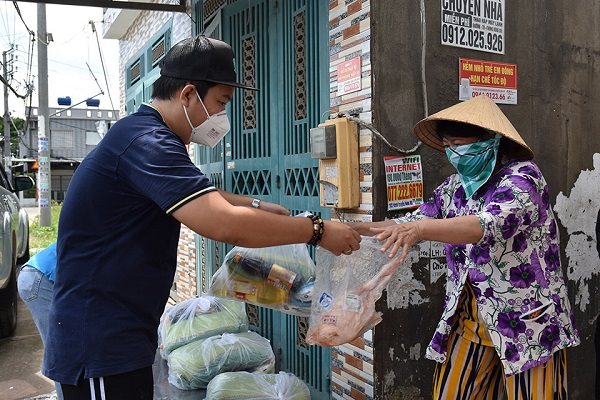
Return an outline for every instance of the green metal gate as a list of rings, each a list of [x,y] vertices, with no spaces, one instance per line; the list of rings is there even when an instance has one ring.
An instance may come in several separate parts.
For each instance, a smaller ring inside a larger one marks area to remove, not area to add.
[[[224,188],[230,192],[252,196],[284,205],[295,214],[307,210],[329,216],[319,205],[318,178],[318,163],[310,158],[309,129],[319,124],[321,115],[328,110],[329,77],[328,64],[328,2],[316,0],[240,0],[225,7],[214,20],[220,22],[220,29],[206,29],[206,35],[219,37],[231,44],[236,55],[236,69],[241,80],[260,88],[259,92],[237,90],[230,108],[231,132],[225,139],[223,147],[211,150],[199,148],[198,162],[201,169],[212,178],[222,182]],[[309,384],[314,398],[330,398],[330,349],[307,345],[304,340],[309,319],[290,316],[261,307],[247,306],[252,327],[271,341],[277,358],[277,368],[292,372]],[[210,240],[202,239],[198,243],[202,250],[204,287],[218,264],[217,259],[222,259],[224,249]]]

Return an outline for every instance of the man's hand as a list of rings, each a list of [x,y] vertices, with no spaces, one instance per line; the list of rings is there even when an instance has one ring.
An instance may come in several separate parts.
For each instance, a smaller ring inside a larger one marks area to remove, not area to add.
[[[326,220],[328,221],[324,221],[324,226],[323,235],[320,242],[320,246],[326,249],[337,256],[343,253],[347,255],[360,248],[360,244],[361,238],[358,232],[347,225],[342,223]]]
[[[273,203],[269,202],[263,200],[263,201],[260,202],[259,209],[265,211],[270,212],[275,214],[288,216],[291,212],[286,208],[278,204]]]

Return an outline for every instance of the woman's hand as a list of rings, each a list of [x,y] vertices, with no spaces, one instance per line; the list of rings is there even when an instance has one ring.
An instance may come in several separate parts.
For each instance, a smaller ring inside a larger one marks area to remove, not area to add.
[[[388,258],[392,258],[397,254],[399,250],[403,250],[397,263],[400,264],[405,260],[411,247],[423,239],[420,224],[421,221],[416,221],[399,224],[390,225],[384,228],[370,228],[374,235],[375,234],[377,239],[384,242],[381,250],[385,252],[389,250]]]

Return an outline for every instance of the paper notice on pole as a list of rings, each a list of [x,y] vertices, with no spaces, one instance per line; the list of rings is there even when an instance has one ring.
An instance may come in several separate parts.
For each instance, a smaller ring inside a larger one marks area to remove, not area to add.
[[[340,63],[337,67],[337,82],[338,86],[337,95],[339,96],[358,91],[360,91],[362,87],[361,68],[361,57],[359,56]]]
[[[432,283],[437,282],[438,279],[446,273],[447,265],[446,263],[441,261],[437,259],[432,258],[430,261],[430,282]]]
[[[388,203],[388,210],[397,210],[417,207],[423,203],[423,189],[422,168],[420,155],[415,156],[401,157],[384,157]]]
[[[481,95],[486,95],[495,102],[501,104],[517,104],[517,65],[497,62],[459,58],[459,100],[466,100]]]
[[[441,0],[441,41],[443,45],[453,46],[492,53],[505,54],[505,32],[504,28],[506,19],[505,8],[505,0],[459,1]]]
[[[45,120],[45,116],[41,115],[38,115],[38,139],[44,138],[45,139],[46,139]]]

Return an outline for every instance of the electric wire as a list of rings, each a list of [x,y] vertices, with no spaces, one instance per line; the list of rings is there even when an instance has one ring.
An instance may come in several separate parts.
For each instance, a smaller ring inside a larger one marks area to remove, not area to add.
[[[75,69],[86,70],[87,72],[87,68],[86,68],[73,64],[62,62],[58,60],[50,58],[48,58],[48,61],[52,61],[52,63],[53,63],[64,65]],[[17,52],[26,53],[24,50],[19,49],[15,49]],[[22,61],[17,61],[20,62]]]
[[[33,151],[35,150],[33,149],[26,144],[23,139],[24,132],[21,132],[17,127],[12,117],[9,112],[9,114],[10,120],[17,134],[17,137],[19,140],[28,150]],[[11,153],[12,155],[12,150]]]
[[[103,90],[100,85],[94,74],[91,69],[88,63],[86,61],[86,64],[90,73],[92,76],[92,77],[96,83],[100,91],[100,92],[104,93]]]
[[[420,0],[420,7],[421,31],[421,75],[422,97],[425,118],[429,116],[428,109],[427,83],[426,78],[426,23],[425,4],[424,0]],[[422,142],[419,139],[415,145],[409,149],[402,149],[390,143],[372,124],[346,113],[338,113],[339,116],[346,116],[348,120],[353,121],[369,130],[385,143],[388,147],[397,152],[403,154],[408,154],[413,153],[421,146]]]
[[[74,129],[78,129],[87,132],[91,130],[84,128],[73,125],[72,125],[58,121],[55,119],[49,119],[50,124],[55,124],[64,126],[69,127]]]
[[[92,29],[95,34],[99,52],[100,58],[101,63],[104,76],[106,85],[107,85],[107,92],[111,105],[111,109],[115,111],[115,108],[113,102],[107,75],[103,57],[101,46],[99,40],[99,36],[94,23],[93,21],[89,21],[92,27]]]
[[[2,22],[4,32],[6,32],[8,38],[5,42],[6,46],[10,47],[14,41],[15,40],[11,41],[11,36],[15,37],[14,36],[14,32],[11,32],[9,21],[8,19],[9,15],[8,2],[4,2],[4,13],[2,13],[1,17],[0,22]]]
[[[26,98],[26,95],[22,95],[17,92],[15,88],[11,85],[3,75],[0,75],[0,81],[5,85],[18,97],[24,99]]]
[[[368,123],[356,117],[349,115],[345,115],[349,120],[355,122],[360,126],[362,126],[369,130],[373,133],[380,139],[390,148],[395,151],[402,154],[409,154],[414,152],[420,147],[421,143],[419,140],[413,148],[407,149],[403,149],[396,146],[391,143],[370,123]]]
[[[26,23],[22,15],[18,4],[17,1],[14,1],[12,2],[15,8],[17,13],[24,25],[26,29],[31,35],[35,36],[35,32],[30,29]]]
[[[425,4],[424,0],[421,0],[420,5],[421,29],[421,69],[421,75],[423,98],[423,104],[425,117],[429,117],[428,108],[427,86],[426,75],[426,25]]]

